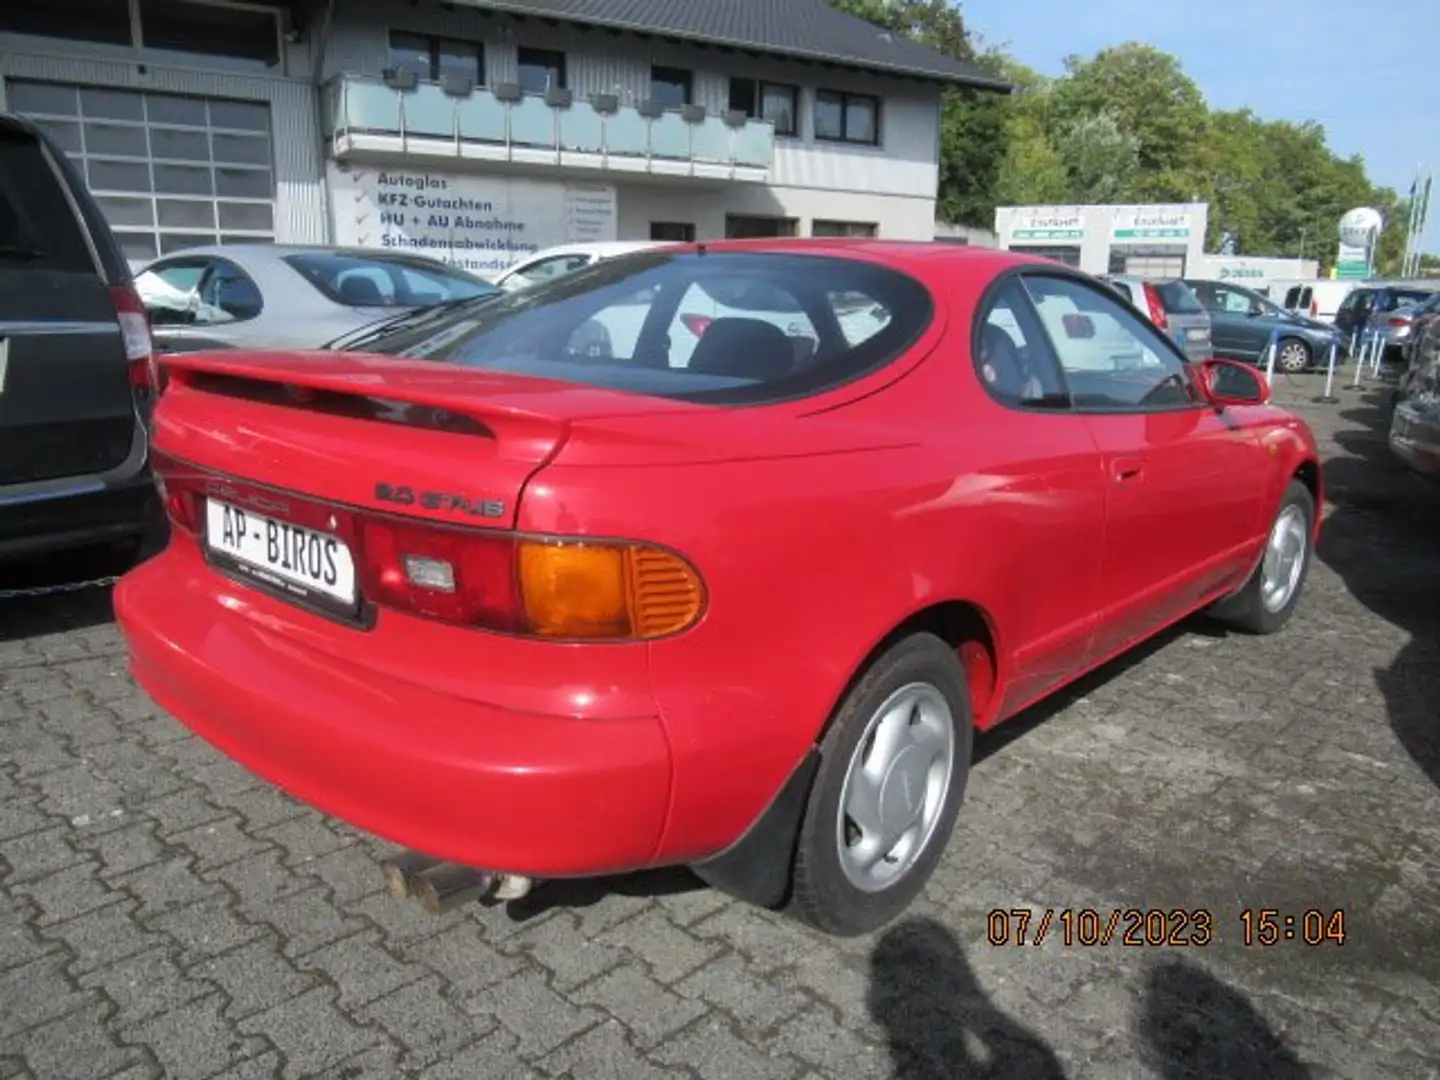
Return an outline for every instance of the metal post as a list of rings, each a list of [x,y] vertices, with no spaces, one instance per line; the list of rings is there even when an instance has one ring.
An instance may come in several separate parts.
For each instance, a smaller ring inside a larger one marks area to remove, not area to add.
[[[1278,329],[1274,329],[1271,333],[1267,348],[1266,375],[1267,382],[1273,382],[1275,364],[1278,345]]]
[[[1327,371],[1324,391],[1322,395],[1314,399],[1316,403],[1334,404],[1340,400],[1332,394],[1333,383],[1339,348],[1339,338],[1337,334],[1332,339],[1328,354]]]
[[[1367,360],[1367,353],[1369,342],[1368,330],[1362,337],[1357,329],[1358,344],[1353,354],[1355,370],[1351,389],[1359,389]]]
[[[1378,377],[1380,373],[1381,362],[1385,348],[1383,331],[1377,331],[1373,338],[1371,368],[1371,378]]]

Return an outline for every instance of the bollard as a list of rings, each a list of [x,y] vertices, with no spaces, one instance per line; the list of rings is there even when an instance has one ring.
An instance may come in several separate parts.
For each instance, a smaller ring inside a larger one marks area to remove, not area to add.
[[[1267,383],[1273,384],[1275,363],[1278,346],[1278,327],[1271,332],[1266,351],[1266,375]]]
[[[1354,377],[1351,386],[1352,391],[1360,389],[1365,367],[1368,359],[1367,353],[1369,345],[1369,334],[1361,336],[1357,329],[1358,345],[1357,351],[1353,355],[1355,366]]]
[[[1373,349],[1371,377],[1379,377],[1381,364],[1385,349],[1385,341],[1383,332],[1376,332],[1373,337]]]
[[[1327,372],[1324,393],[1313,400],[1317,403],[1334,404],[1340,400],[1332,394],[1333,383],[1339,348],[1339,335],[1333,337],[1328,353]]]

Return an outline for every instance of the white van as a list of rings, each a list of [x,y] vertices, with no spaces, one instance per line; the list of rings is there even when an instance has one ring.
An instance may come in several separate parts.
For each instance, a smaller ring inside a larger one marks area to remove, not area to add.
[[[1308,279],[1303,281],[1271,283],[1270,296],[1287,309],[1322,322],[1333,323],[1335,315],[1344,299],[1361,282],[1354,280],[1332,279]]]

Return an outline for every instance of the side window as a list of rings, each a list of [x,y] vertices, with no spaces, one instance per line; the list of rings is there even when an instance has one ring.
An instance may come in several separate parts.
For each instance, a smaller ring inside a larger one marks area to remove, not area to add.
[[[189,325],[199,321],[198,315],[200,306],[199,284],[212,263],[208,260],[194,258],[150,266],[135,277],[135,286],[154,326]]]
[[[1250,297],[1234,289],[1219,286],[1214,289],[1216,301],[1213,310],[1230,313],[1245,314],[1251,309],[1252,301]]]
[[[1185,361],[1153,327],[1103,293],[1076,280],[1035,275],[1026,277],[1026,286],[1059,361],[1073,403],[1077,408],[1110,411],[1132,411],[1188,407],[1197,402]]]
[[[211,324],[248,320],[257,317],[263,308],[263,302],[258,286],[238,267],[226,261],[216,261],[212,270],[206,277],[200,287],[200,301],[196,321]]]
[[[554,257],[542,260],[513,275],[505,282],[510,289],[551,280],[573,272],[587,266],[590,260],[588,256],[583,254],[573,254]]]
[[[1065,403],[1067,399],[1043,330],[1036,324],[1028,296],[1019,279],[1012,279],[995,294],[979,320],[974,348],[976,369],[986,390],[1001,403],[1013,406],[1052,406]]]

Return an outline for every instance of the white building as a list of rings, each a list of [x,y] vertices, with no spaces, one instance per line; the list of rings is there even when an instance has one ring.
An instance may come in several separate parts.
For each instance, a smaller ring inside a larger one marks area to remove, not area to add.
[[[856,234],[929,240],[934,233],[940,91],[947,85],[997,85],[971,66],[887,35],[816,0],[776,4],[761,0],[300,0],[268,4],[223,0],[0,0],[0,106],[29,115],[48,129],[81,166],[132,261],[219,239],[399,246],[492,272],[537,247],[578,240]]]
[[[1201,203],[1165,205],[1102,205],[997,207],[995,229],[1001,248],[1050,257],[1095,275],[1124,274],[1146,277],[1172,277],[1197,276],[1197,265],[1203,257],[1209,205]]]

